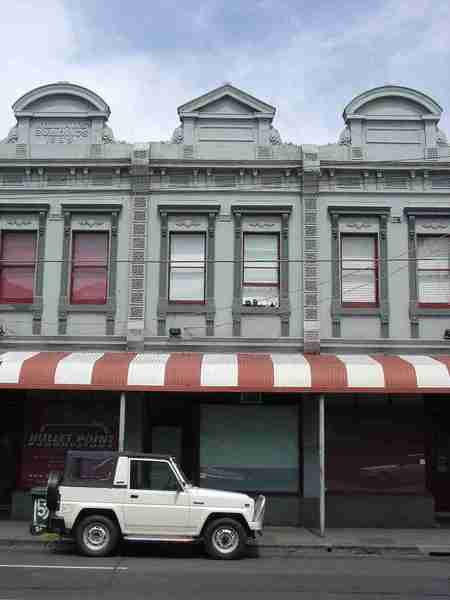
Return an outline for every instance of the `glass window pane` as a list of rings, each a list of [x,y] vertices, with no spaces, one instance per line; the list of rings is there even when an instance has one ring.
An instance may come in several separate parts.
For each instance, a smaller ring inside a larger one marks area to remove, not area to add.
[[[244,267],[244,283],[269,283],[278,284],[278,268],[250,268]]]
[[[372,303],[376,302],[376,288],[375,271],[342,271],[342,302],[351,302]]]
[[[105,304],[107,300],[107,269],[103,267],[74,267],[72,274],[71,299],[71,303],[96,304]]]
[[[346,269],[361,269],[374,268],[375,264],[375,238],[372,236],[362,236],[344,235],[341,237],[342,245],[342,267]]]
[[[251,305],[268,306],[279,307],[279,291],[278,287],[266,287],[260,286],[254,287],[248,286],[244,286],[242,292],[242,301],[244,305]]]
[[[199,261],[204,261],[205,257],[205,237],[203,233],[197,234],[171,234],[170,239],[171,246],[170,253],[171,262],[178,261],[196,262],[197,266],[199,266]]]
[[[450,303],[450,275],[448,271],[431,271],[427,270],[418,272],[418,282],[419,302],[424,303],[439,303],[446,304]]]
[[[449,254],[450,250],[449,245],[449,239],[447,236],[443,237],[437,236],[418,236],[417,242],[418,268],[431,270],[436,269],[449,269]]]
[[[131,460],[130,489],[139,489],[159,491],[177,491],[179,487],[177,480],[169,464],[165,462],[149,461]]]
[[[36,232],[21,232],[3,231],[1,235],[2,257],[3,265],[5,261],[16,262],[34,262],[36,253]]]
[[[0,301],[3,302],[29,303],[33,303],[34,277],[35,271],[34,267],[3,267],[0,271]]]
[[[298,451],[298,421],[297,406],[262,406],[202,405],[201,411],[200,458],[200,474],[201,484],[206,487],[255,492],[273,491],[286,492],[298,492],[299,484]]]
[[[248,261],[251,260],[257,260],[278,261],[278,234],[244,234],[244,260]]]
[[[174,267],[172,266],[170,273],[170,278],[169,299],[172,301],[204,301],[204,270],[196,268],[186,268]]]
[[[96,265],[106,265],[108,257],[108,232],[77,232],[73,234],[73,254],[72,258],[75,264]]]

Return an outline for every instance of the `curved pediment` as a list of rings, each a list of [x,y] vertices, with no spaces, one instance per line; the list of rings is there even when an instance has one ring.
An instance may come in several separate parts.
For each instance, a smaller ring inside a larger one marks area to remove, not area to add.
[[[442,107],[430,97],[416,90],[400,86],[382,86],[382,87],[371,89],[355,97],[344,109],[343,116],[346,122],[349,118],[361,116],[368,118],[393,118],[397,119],[406,118],[419,118],[423,115],[433,116],[438,120],[442,113]]]
[[[66,82],[58,82],[52,84],[41,86],[32,90],[21,97],[13,104],[13,108],[16,118],[28,116],[37,117],[96,117],[108,120],[110,113],[110,108],[102,98],[90,90],[80,86]]]

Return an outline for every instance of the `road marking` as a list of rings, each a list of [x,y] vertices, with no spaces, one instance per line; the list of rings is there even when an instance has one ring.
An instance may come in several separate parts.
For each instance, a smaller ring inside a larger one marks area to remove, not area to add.
[[[88,566],[48,565],[17,564],[0,564],[0,568],[22,568],[45,569],[61,569],[84,570],[82,569],[91,570],[105,570],[109,571],[114,570],[119,570],[124,571],[128,570],[128,567],[116,566]]]

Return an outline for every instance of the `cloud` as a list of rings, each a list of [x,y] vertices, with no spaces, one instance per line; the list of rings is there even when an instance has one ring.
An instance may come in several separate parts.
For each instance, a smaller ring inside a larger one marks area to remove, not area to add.
[[[138,0],[133,5],[133,10],[123,14],[123,0],[76,2],[72,0],[15,0],[3,12],[0,27],[0,50],[2,57],[2,92],[0,108],[0,139],[14,123],[10,105],[22,94],[38,85],[60,80],[68,80],[90,88],[102,96],[112,108],[111,123],[117,138],[138,141],[169,139],[178,122],[177,106],[227,81],[276,106],[277,110],[276,124],[284,140],[300,143],[335,142],[343,125],[341,112],[355,94],[389,82],[417,88],[432,96],[447,109],[446,102],[450,81],[450,72],[442,66],[449,63],[450,46],[447,30],[450,14],[450,4],[443,0],[376,0],[363,6],[355,0],[342,1],[335,15],[328,1],[318,0],[313,4],[300,0],[261,0],[248,3],[214,0],[193,5],[182,0],[150,3]],[[448,130],[448,120],[445,116],[441,126]]]

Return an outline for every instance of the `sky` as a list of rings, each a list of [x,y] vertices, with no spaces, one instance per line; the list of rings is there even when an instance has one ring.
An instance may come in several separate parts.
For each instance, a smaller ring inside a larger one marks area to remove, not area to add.
[[[276,0],[161,0],[0,0],[0,74],[0,140],[15,123],[11,106],[18,97],[37,86],[57,81],[68,81],[90,88],[104,98],[111,108],[110,124],[117,139],[135,142],[168,140],[178,123],[177,107],[227,82],[276,107],[275,124],[285,142],[326,144],[335,142],[343,128],[342,111],[351,99],[365,90],[387,84],[403,85],[417,89],[431,96],[445,109],[440,128],[450,134],[450,27],[450,2],[446,0]]]

